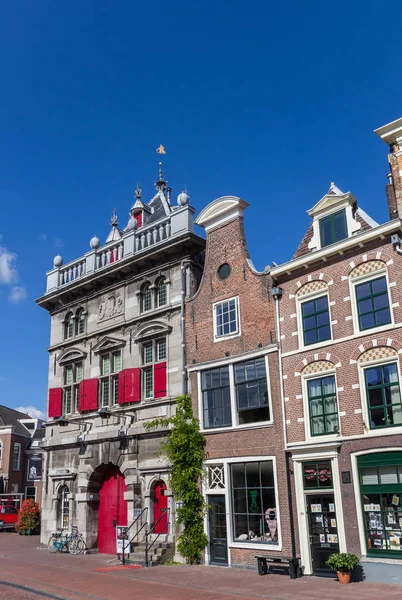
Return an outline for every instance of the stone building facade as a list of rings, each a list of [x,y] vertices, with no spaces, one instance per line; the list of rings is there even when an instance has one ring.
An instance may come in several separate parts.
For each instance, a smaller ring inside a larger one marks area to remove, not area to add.
[[[206,253],[202,280],[196,294],[186,302],[186,355],[194,412],[199,418],[202,431],[206,439],[206,475],[203,490],[208,506],[205,527],[209,542],[206,554],[207,564],[242,566],[256,565],[255,554],[291,555],[293,551],[285,450],[283,430],[278,354],[275,332],[274,301],[271,296],[272,280],[269,270],[258,273],[249,258],[243,227],[243,213],[248,204],[239,198],[227,196],[210,203],[197,218],[196,223],[206,229]]]
[[[175,398],[181,394],[184,386],[181,324],[184,286],[196,285],[200,270],[199,259],[204,246],[203,239],[194,234],[193,219],[194,210],[189,204],[189,197],[185,192],[178,196],[178,206],[173,206],[160,168],[155,197],[145,204],[138,187],[127,226],[119,229],[116,214],[112,219],[112,229],[104,245],[95,237],[90,241],[91,251],[64,266],[61,257],[56,257],[53,269],[47,273],[47,292],[36,302],[50,313],[51,337],[49,352],[49,397],[45,439],[43,445],[46,457],[46,482],[43,489],[41,542],[46,544],[51,532],[76,525],[84,535],[88,549],[108,553],[116,553],[116,525],[129,525],[141,514],[139,523],[147,522],[151,532],[173,539],[174,508],[168,485],[168,465],[165,459],[157,454],[166,429],[148,433],[143,424],[156,417],[173,415],[175,408]]]
[[[328,193],[309,211],[312,223],[292,260],[271,270],[277,289],[277,303],[283,374],[287,448],[292,454],[293,469],[292,486],[295,492],[301,558],[306,574],[326,574],[326,558],[334,551],[353,552],[361,556],[365,575],[368,580],[402,581],[402,485],[402,408],[401,373],[402,335],[401,247],[401,169],[396,167],[402,156],[402,119],[375,132],[390,145],[391,180],[387,186],[390,220],[380,226],[362,210],[351,193],[344,193],[332,183]]]

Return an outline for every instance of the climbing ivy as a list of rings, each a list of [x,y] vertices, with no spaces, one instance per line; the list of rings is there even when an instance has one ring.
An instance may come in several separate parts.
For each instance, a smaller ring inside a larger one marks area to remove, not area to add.
[[[182,503],[177,510],[177,521],[184,526],[183,530],[178,539],[177,550],[191,565],[199,562],[203,551],[207,544],[207,537],[204,532],[203,521],[205,514],[206,504],[200,490],[200,485],[203,472],[203,465],[205,458],[205,440],[199,429],[199,422],[193,417],[191,397],[187,395],[178,398],[175,416],[168,418],[158,418],[144,425],[149,431],[160,426],[171,426],[166,438],[162,443],[160,453],[166,455],[171,465],[169,480],[171,489],[176,501]]]

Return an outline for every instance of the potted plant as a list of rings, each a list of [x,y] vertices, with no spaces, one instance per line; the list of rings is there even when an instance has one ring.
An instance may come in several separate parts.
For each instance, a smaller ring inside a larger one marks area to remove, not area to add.
[[[355,554],[351,553],[333,553],[326,562],[326,565],[337,572],[338,579],[340,583],[345,584],[350,583],[351,577],[352,572],[355,567],[360,564],[359,558]]]
[[[18,516],[18,520],[15,529],[21,534],[29,535],[38,533],[40,528],[40,511],[39,504],[32,499],[26,499],[22,504],[21,509]]]

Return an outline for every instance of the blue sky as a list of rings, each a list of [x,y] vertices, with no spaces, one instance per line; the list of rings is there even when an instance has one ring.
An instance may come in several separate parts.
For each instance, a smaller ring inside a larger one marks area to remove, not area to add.
[[[402,92],[400,38],[402,6],[371,1],[305,2],[208,2],[144,2],[93,0],[15,0],[2,4],[0,68],[1,77],[0,112],[1,137],[0,152],[0,315],[2,336],[0,370],[0,403],[14,407],[31,405],[46,409],[49,326],[48,314],[33,303],[45,290],[45,274],[59,250],[66,262],[86,252],[94,233],[105,240],[113,207],[124,224],[136,183],[140,181],[145,199],[151,197],[157,169],[156,147],[162,142],[167,150],[164,171],[176,196],[186,184],[197,212],[218,196],[234,193],[251,203],[246,213],[246,230],[251,257],[258,268],[290,258],[310,222],[305,212],[327,191],[332,180],[344,191],[351,190],[362,206],[377,221],[388,219],[384,188],[387,170],[387,148],[371,130],[402,116]]]

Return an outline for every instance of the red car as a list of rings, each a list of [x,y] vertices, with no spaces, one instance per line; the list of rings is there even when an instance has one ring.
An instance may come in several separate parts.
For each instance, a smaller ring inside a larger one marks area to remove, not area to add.
[[[0,530],[15,530],[15,526],[18,519],[19,510],[13,506],[8,505],[4,505],[0,507]]]

